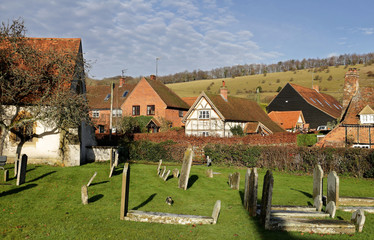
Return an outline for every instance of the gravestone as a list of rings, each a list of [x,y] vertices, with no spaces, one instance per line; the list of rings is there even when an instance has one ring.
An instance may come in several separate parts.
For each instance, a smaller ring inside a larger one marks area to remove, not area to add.
[[[269,169],[264,177],[264,180],[263,187],[261,204],[260,223],[266,228],[264,229],[269,229],[270,227],[270,217],[272,201],[272,194],[274,181],[272,173],[271,169],[270,171]]]
[[[14,177],[17,177],[18,170],[19,160],[18,158],[16,161],[15,159],[14,166]]]
[[[316,201],[318,202],[316,203],[322,202],[323,186],[323,171],[320,165],[318,164],[317,164],[314,169],[313,172],[313,200]],[[316,200],[317,195],[319,197],[321,201]],[[320,207],[315,205],[316,209],[319,209],[319,208]],[[321,210],[317,210],[319,211]]]
[[[245,181],[244,192],[243,202],[244,208],[248,210],[249,191],[250,186],[249,184],[249,180],[251,172],[251,169],[249,168],[248,167],[246,173],[245,177]]]
[[[249,189],[248,204],[247,208],[249,212],[250,216],[256,216],[257,212],[257,203],[258,185],[258,177],[257,168],[252,168],[252,170],[249,179]]]
[[[160,173],[161,165],[162,164],[162,160],[160,159],[158,164],[157,171],[157,175],[161,174]]]
[[[208,168],[206,172],[207,176],[207,177],[212,178],[213,178],[213,169],[209,168],[209,170]]]
[[[337,208],[339,205],[339,178],[336,173],[337,172],[333,171],[329,173],[327,180],[327,205],[330,201],[334,201]]]
[[[115,166],[114,164],[111,168],[109,176],[110,179],[112,177],[115,167]]]
[[[87,187],[89,187],[95,177],[96,177],[97,173],[96,171],[89,181],[87,185]],[[113,164],[113,166],[114,166],[114,165]]]
[[[221,201],[219,200],[217,200],[214,207],[212,214],[213,222],[213,224],[216,224],[217,222],[218,217],[219,217],[221,205]]]
[[[185,190],[187,189],[190,172],[192,163],[193,156],[193,152],[191,147],[189,147],[185,152],[181,170],[180,176],[178,184],[178,187],[183,189]]]
[[[228,177],[228,183],[231,189],[232,181],[232,174],[229,174]]]
[[[208,155],[207,157],[207,165],[208,167],[211,166],[212,161]]]
[[[323,204],[322,197],[320,195],[316,195],[318,196],[314,199],[314,203],[313,206],[317,209],[315,210],[320,212],[322,209]]]
[[[166,166],[163,166],[163,170],[160,172],[159,177],[162,178],[163,178],[164,175],[166,171]]]
[[[82,203],[83,205],[87,205],[88,203],[88,190],[87,185],[83,185],[81,189],[81,195]]]
[[[4,170],[4,182],[7,182],[9,179],[9,171],[8,170]]]
[[[164,174],[163,179],[165,181],[166,181],[171,171],[169,170]]]
[[[330,214],[330,217],[333,218],[335,217],[336,210],[336,206],[334,201],[331,201],[327,204],[326,209],[326,213]]]
[[[25,183],[26,178],[27,162],[28,158],[26,154],[23,154],[19,163],[17,177],[17,184],[18,186],[24,183]]]
[[[179,176],[179,171],[176,167],[175,169],[173,169],[172,173],[174,178],[178,178]]]
[[[130,167],[128,163],[125,163],[123,171],[122,184],[121,198],[120,217],[121,220],[125,220],[124,219],[128,212],[128,208],[129,192],[130,173]]]
[[[113,159],[114,161],[113,149],[114,148],[110,148],[110,166],[111,168],[114,164],[114,162]]]
[[[7,156],[0,156],[0,169],[1,167],[4,171],[5,170],[3,166],[5,166],[7,161]]]
[[[118,167],[119,157],[118,149],[117,148],[114,152],[115,157],[114,158],[114,166],[117,167]]]
[[[240,178],[240,173],[238,172],[236,172],[232,174],[231,181],[231,186],[230,186],[232,189],[239,190]]]
[[[364,210],[360,209],[359,209],[352,213],[351,222],[353,222],[354,223],[356,227],[356,231],[361,232],[362,232],[363,228],[366,218],[364,214]]]

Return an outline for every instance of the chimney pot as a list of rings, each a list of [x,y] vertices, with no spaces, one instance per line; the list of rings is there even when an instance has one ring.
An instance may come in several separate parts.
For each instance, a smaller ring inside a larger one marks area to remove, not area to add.
[[[319,92],[319,85],[313,85],[313,89],[318,92]]]
[[[125,83],[125,78],[123,77],[121,77],[119,83],[119,87],[123,87],[123,86]]]
[[[225,85],[225,81],[222,81],[222,87],[220,89],[220,94],[222,98],[226,101],[227,101],[228,90],[226,86]]]
[[[152,80],[156,80],[156,75],[150,75],[150,79]]]

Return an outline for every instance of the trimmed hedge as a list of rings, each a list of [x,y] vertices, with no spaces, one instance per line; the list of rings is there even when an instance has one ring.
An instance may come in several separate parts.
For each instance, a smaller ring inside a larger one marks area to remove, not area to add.
[[[302,171],[311,174],[315,165],[319,163],[326,173],[334,170],[339,174],[349,175],[356,177],[374,178],[374,150],[370,149],[346,148],[315,148],[288,146],[253,146],[242,144],[234,144],[230,145],[220,144],[207,144],[204,148],[205,156],[210,156],[214,164],[224,165],[265,168],[286,171]],[[120,144],[120,155],[126,159],[137,160],[144,160],[156,162],[161,159],[172,162],[182,162],[183,155],[189,144],[182,144],[171,141],[156,143],[148,141],[134,141]]]
[[[317,144],[317,135],[315,134],[298,134],[297,137],[297,145],[301,147],[302,146],[308,147],[309,146],[313,146],[316,142]]]

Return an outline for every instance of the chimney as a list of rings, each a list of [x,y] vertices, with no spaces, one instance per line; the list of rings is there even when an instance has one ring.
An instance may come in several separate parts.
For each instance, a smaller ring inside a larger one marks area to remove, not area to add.
[[[313,85],[313,89],[318,92],[319,92],[319,85]]]
[[[150,79],[152,80],[156,80],[156,75],[150,75]]]
[[[348,105],[352,98],[357,92],[359,87],[359,76],[358,72],[356,68],[350,68],[348,72],[347,72],[345,76],[345,80],[343,96],[343,109],[345,109]]]
[[[226,101],[227,101],[227,96],[228,90],[226,86],[225,85],[225,81],[222,81],[222,87],[220,89],[220,94],[222,98]]]
[[[121,88],[125,83],[125,78],[123,77],[121,77],[119,81],[119,87]]]

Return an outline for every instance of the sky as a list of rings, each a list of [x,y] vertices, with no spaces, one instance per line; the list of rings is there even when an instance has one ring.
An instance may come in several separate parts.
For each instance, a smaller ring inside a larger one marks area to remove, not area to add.
[[[121,75],[123,69],[125,75],[135,77],[156,74],[156,67],[159,76],[194,70],[209,70],[220,67],[242,64],[262,63],[269,64],[292,59],[315,58],[323,58],[346,53],[367,53],[374,52],[374,1],[368,0],[349,1],[345,0],[316,0],[312,1],[288,0],[148,0],[0,0],[0,21],[5,23],[20,18],[24,20],[28,37],[67,38],[81,38],[84,56],[91,65],[88,76],[99,79]]]

